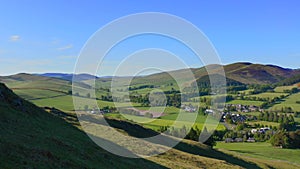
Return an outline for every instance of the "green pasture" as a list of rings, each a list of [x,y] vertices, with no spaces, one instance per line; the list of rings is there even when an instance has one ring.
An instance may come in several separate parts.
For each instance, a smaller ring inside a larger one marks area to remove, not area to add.
[[[284,149],[272,147],[270,143],[265,142],[249,143],[230,143],[218,142],[216,146],[216,148],[222,151],[223,150],[227,150],[232,153],[236,154],[236,155],[245,157],[246,156],[255,158],[259,159],[272,160],[276,160],[276,161],[280,160],[287,161],[289,162],[300,166],[300,150],[294,149]]]
[[[261,101],[257,101],[243,100],[233,100],[226,103],[229,104],[234,104],[249,105],[260,106],[264,103]]]
[[[286,107],[293,107],[291,108],[295,111],[300,111],[300,104],[299,104],[295,102],[300,101],[300,93],[295,94],[291,95],[285,99],[284,100],[284,101],[278,104],[276,104],[269,109],[272,110],[281,110],[281,108]]]
[[[282,93],[285,91],[283,90],[290,90],[295,87],[297,87],[295,85],[291,85],[289,86],[279,86],[274,89],[275,92]]]
[[[271,92],[264,92],[266,93],[262,93],[254,95],[250,95],[250,97],[264,98],[268,98],[272,99],[276,97],[281,97],[283,94],[283,96],[287,96],[288,94],[287,93],[283,93]]]

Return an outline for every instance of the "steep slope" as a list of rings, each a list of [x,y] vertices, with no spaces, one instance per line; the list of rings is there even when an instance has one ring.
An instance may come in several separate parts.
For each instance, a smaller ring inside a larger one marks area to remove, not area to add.
[[[21,99],[2,84],[0,84],[0,162],[0,168],[134,168],[137,166],[144,166],[147,168],[164,168],[164,167],[142,159],[133,159],[121,158],[111,154],[101,149],[88,139],[86,135],[77,128],[69,124],[63,120],[50,114],[26,101]]]

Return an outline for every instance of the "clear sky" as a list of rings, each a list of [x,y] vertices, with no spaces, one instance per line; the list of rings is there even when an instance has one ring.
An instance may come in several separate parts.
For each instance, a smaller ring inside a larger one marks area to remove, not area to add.
[[[68,1],[54,0],[50,1],[28,0],[21,1],[9,0],[11,1],[0,1],[0,75],[7,75],[22,72],[36,73],[43,72],[72,72],[78,55],[82,47],[92,34],[100,28],[111,21],[123,16],[140,12],[161,12],[173,14],[183,18],[191,22],[204,32],[216,48],[223,64],[244,61],[267,64],[274,64],[285,67],[294,68],[300,68],[300,9],[299,11],[300,1],[263,1],[259,0],[255,1],[235,1],[231,0],[221,1],[200,1],[148,0],[143,1],[139,0],[123,1],[110,0],[104,1],[80,0]],[[109,76],[110,71],[102,73]],[[202,65],[195,65],[191,64],[191,66],[196,67]]]

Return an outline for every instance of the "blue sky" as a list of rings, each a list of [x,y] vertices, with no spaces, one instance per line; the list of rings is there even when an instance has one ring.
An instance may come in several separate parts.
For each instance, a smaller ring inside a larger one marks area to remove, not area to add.
[[[291,68],[299,68],[300,48],[300,19],[299,1],[201,1],[176,1],[170,0],[158,1],[154,0],[148,1],[94,1],[90,0],[82,1],[42,1],[32,0],[16,1],[0,1],[0,75],[7,75],[22,72],[36,73],[41,72],[72,72],[78,55],[82,47],[93,33],[106,24],[118,18],[123,16],[140,12],[160,12],[169,13],[184,18],[192,23],[205,33],[217,50],[223,64],[244,61],[267,64],[274,64]],[[190,66],[194,67],[201,66],[201,64],[190,63]],[[104,75],[110,75],[110,71],[102,70]]]

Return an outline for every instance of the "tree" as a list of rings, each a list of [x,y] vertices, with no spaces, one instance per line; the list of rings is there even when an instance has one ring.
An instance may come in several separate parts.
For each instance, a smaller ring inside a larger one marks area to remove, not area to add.
[[[245,124],[246,123],[239,123],[236,128],[237,131],[241,131],[242,130],[246,127]]]
[[[153,118],[153,114],[152,113],[146,112],[144,116],[149,118]]]
[[[275,113],[273,120],[274,122],[278,122],[279,118],[277,113]]]
[[[88,111],[89,108],[88,105],[85,105],[84,108],[85,111]]]
[[[86,96],[88,98],[92,97],[91,96],[90,93],[87,93]]]
[[[191,128],[190,132],[187,134],[186,139],[195,140],[193,141],[198,141],[199,137],[199,135],[198,135],[196,130],[193,128]]]
[[[300,130],[298,130],[294,132],[287,132],[282,130],[278,132],[270,139],[270,143],[274,146],[279,146],[283,148],[300,148]]]
[[[270,113],[268,121],[273,122],[274,120],[274,113]]]
[[[216,143],[214,139],[213,140],[213,135],[210,135],[210,134],[207,129],[205,126],[202,132],[203,136],[206,137],[208,136],[208,139],[203,143],[212,147],[216,145]]]
[[[291,91],[292,94],[297,93],[299,91],[298,88],[294,87],[296,88],[292,88]]]

